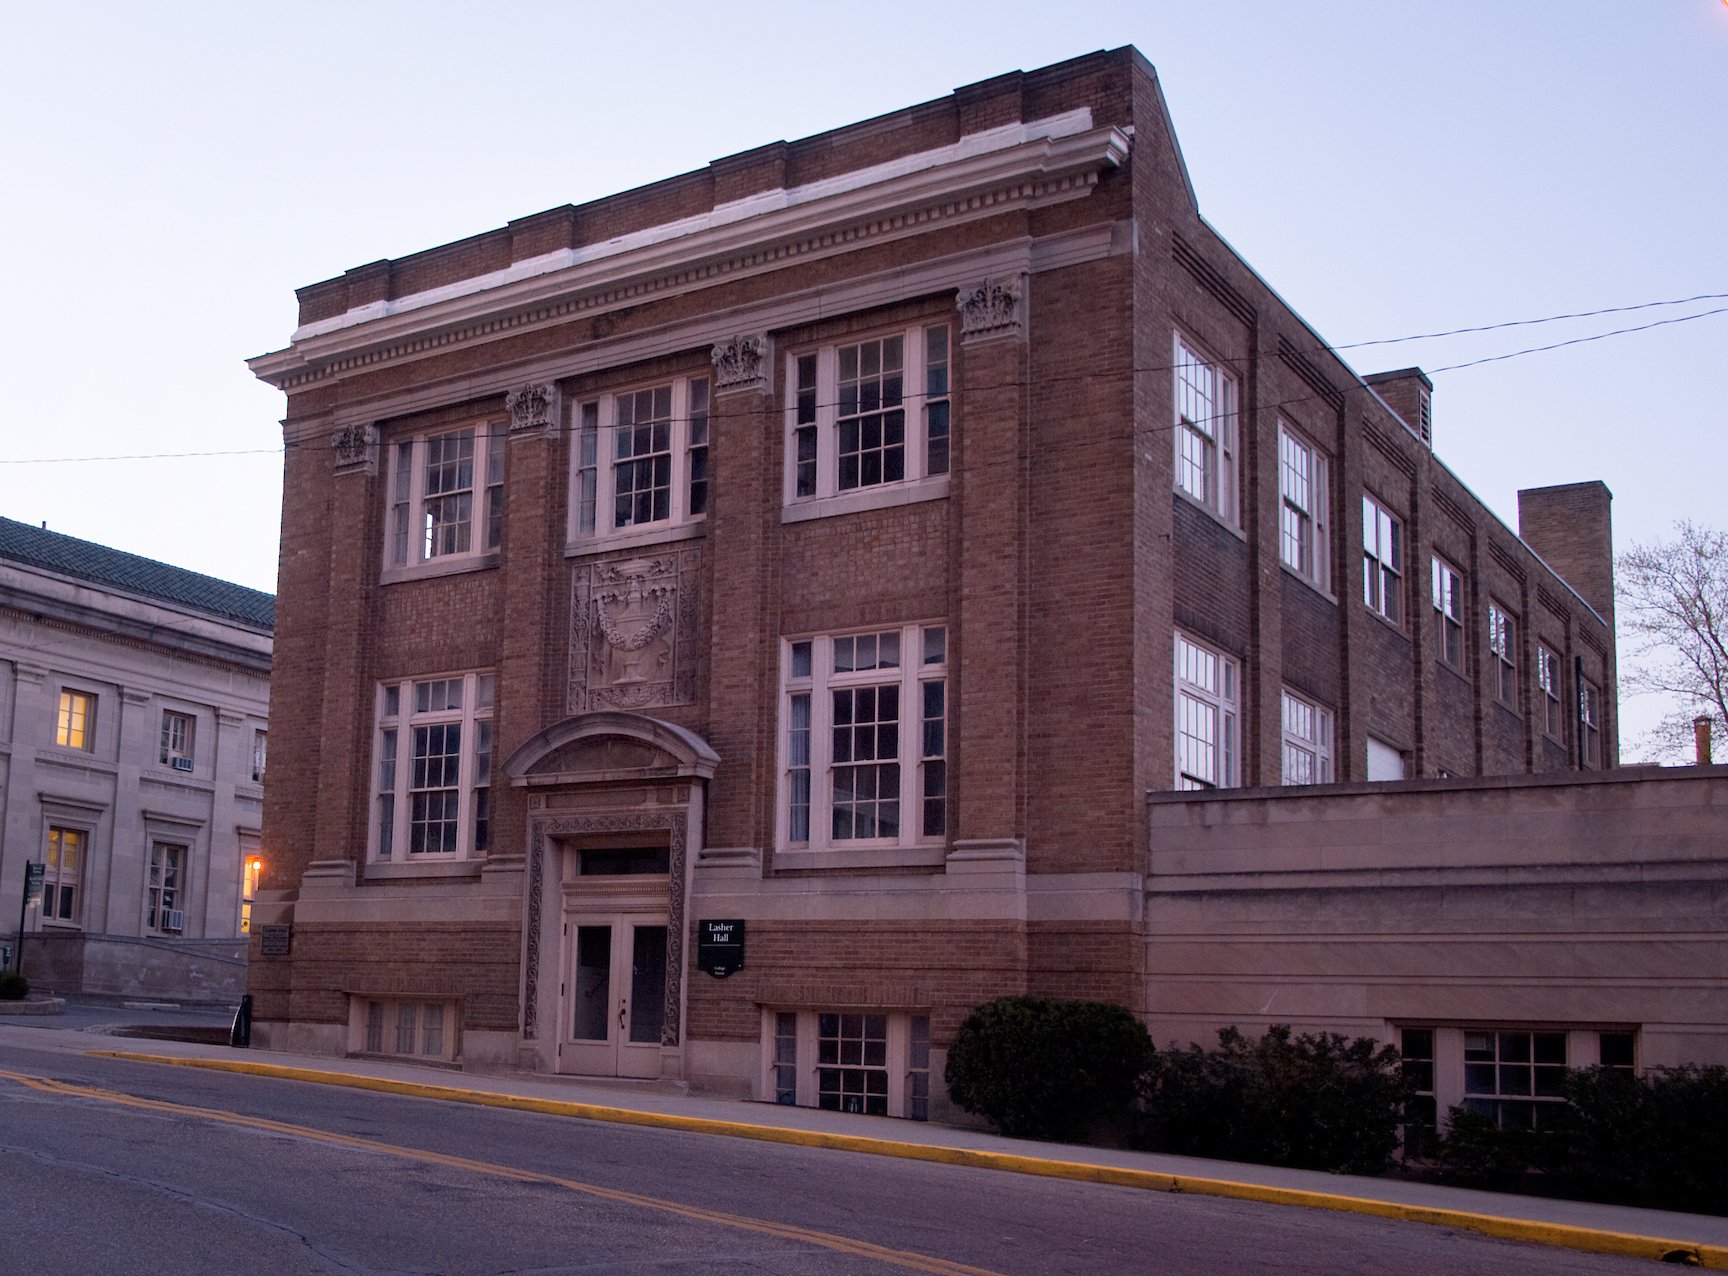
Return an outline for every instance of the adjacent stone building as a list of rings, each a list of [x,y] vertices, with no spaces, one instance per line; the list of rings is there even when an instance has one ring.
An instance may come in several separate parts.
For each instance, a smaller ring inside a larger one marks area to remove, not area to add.
[[[42,904],[25,915],[22,970],[36,987],[56,992],[233,1003],[244,990],[245,938],[259,866],[274,600],[271,595],[0,517],[0,927],[0,941],[14,948],[27,863],[45,866]]]
[[[942,1048],[976,1002],[1019,991],[1110,998],[1151,1014],[1148,791],[1609,771],[1617,764],[1609,492],[1598,482],[1521,493],[1521,535],[1500,523],[1435,455],[1432,385],[1417,368],[1360,378],[1201,219],[1151,66],[1127,48],[964,87],[949,97],[798,142],[769,144],[627,194],[539,214],[402,260],[376,262],[299,290],[300,324],[287,347],[250,364],[287,395],[285,487],[265,879],[251,973],[260,1039],[273,1046],[570,1072],[672,1078],[778,1101],[918,1116],[939,1100]]]

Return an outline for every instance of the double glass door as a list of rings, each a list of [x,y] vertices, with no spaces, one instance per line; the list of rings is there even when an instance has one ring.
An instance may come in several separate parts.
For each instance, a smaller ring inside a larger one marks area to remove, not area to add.
[[[560,1050],[561,1070],[580,1074],[652,1078],[660,1076],[660,1044],[664,1024],[667,981],[667,927],[662,917],[619,915],[600,916],[578,915],[568,922],[565,1022],[566,1037]]]

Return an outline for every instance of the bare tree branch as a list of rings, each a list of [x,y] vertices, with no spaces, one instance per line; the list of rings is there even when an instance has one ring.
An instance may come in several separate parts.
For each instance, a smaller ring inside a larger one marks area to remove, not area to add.
[[[1692,757],[1693,719],[1701,714],[1712,718],[1713,730],[1728,745],[1728,537],[1728,534],[1689,521],[1676,522],[1674,540],[1634,545],[1620,556],[1617,566],[1618,615],[1625,633],[1633,640],[1621,689],[1631,694],[1658,694],[1666,699],[1670,708],[1658,725],[1639,742],[1663,761],[1688,761]]]

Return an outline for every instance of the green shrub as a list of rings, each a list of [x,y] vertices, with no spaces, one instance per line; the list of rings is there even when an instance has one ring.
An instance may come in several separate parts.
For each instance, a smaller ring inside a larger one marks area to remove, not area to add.
[[[1074,1141],[1085,1137],[1096,1121],[1124,1118],[1134,1095],[1135,1082],[1154,1054],[1143,1024],[1127,1009],[1106,1003],[1013,996],[978,1006],[963,1023],[949,1053],[945,1076],[951,1099],[965,1111],[985,1116],[1000,1132],[1013,1136]]]
[[[1570,1072],[1565,1086],[1569,1105],[1557,1109],[1541,1131],[1502,1130],[1488,1117],[1453,1108],[1440,1159],[1447,1176],[1468,1183],[1633,1205],[1718,1214],[1728,1213],[1728,1143],[1721,1135],[1728,1127],[1728,1068],[1689,1066],[1654,1070],[1641,1078],[1621,1069],[1589,1068]]]
[[[1448,1110],[1447,1128],[1439,1146],[1438,1161],[1447,1180],[1500,1191],[1526,1191],[1541,1187],[1530,1176],[1544,1173],[1565,1162],[1567,1155],[1563,1111],[1558,1109],[1542,1129],[1501,1128],[1493,1117],[1454,1106]]]
[[[1620,1070],[1593,1068],[1575,1071],[1568,1077],[1567,1094],[1573,1107],[1566,1129],[1568,1146],[1562,1177],[1564,1190],[1580,1195],[1670,1209],[1723,1214],[1728,1210],[1728,1068],[1691,1066],[1656,1069],[1639,1078]]]
[[[1336,1033],[1294,1035],[1288,1025],[1276,1025],[1255,1041],[1231,1027],[1220,1031],[1218,1048],[1208,1051],[1196,1045],[1159,1051],[1140,1084],[1144,1112],[1140,1138],[1151,1149],[1175,1153],[1351,1173],[1372,1173],[1384,1169],[1396,1147],[1406,1092],[1397,1051],[1370,1038],[1348,1039]]]
[[[0,973],[0,1000],[21,1000],[28,994],[29,984],[27,980],[22,974],[14,972]]]

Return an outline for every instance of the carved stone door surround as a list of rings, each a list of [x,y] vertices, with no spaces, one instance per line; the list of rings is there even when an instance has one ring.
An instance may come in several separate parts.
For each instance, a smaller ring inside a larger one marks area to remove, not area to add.
[[[699,840],[706,781],[712,777],[720,759],[700,736],[684,728],[626,711],[602,711],[574,715],[537,734],[514,752],[504,766],[512,786],[530,790],[525,881],[522,1010],[522,1033],[525,1044],[545,1042],[543,979],[553,982],[556,958],[547,952],[546,931],[555,926],[563,906],[557,851],[560,842],[638,833],[669,847],[667,988],[661,1045],[676,1048],[681,1040],[686,916],[693,842]]]

